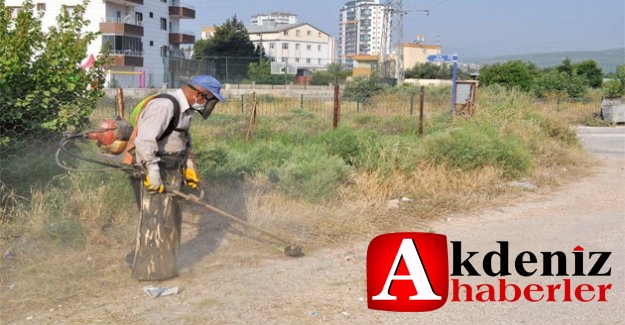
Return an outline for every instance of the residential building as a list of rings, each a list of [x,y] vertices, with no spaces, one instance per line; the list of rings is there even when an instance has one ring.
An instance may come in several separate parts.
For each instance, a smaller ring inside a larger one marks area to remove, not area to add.
[[[431,45],[425,44],[421,41],[419,42],[402,44],[403,52],[403,63],[404,69],[412,69],[416,64],[420,64],[428,62],[427,56],[441,54],[441,49],[440,45]],[[352,77],[367,76],[371,76],[375,71],[379,71],[379,55],[366,55],[354,55],[351,57],[352,61]],[[395,70],[395,63],[397,59],[396,53],[390,53],[389,58],[391,66],[391,70]]]
[[[295,74],[299,76],[307,76],[316,70],[322,70],[326,69],[327,65],[335,61],[335,40],[327,33],[308,23],[290,24],[281,24],[268,23],[261,25],[253,25],[248,27],[249,38],[256,46],[261,45],[265,55],[271,59],[274,67],[282,63],[289,73]]]
[[[338,56],[339,60],[349,67],[353,67],[353,55],[381,55],[384,48],[388,54],[390,47],[390,34],[391,18],[385,19],[386,5],[380,3],[380,0],[356,0],[354,1],[347,1],[344,6],[340,9],[338,51]]]
[[[100,0],[89,2],[84,15],[85,19],[91,21],[86,30],[100,33],[96,40],[89,45],[85,58],[98,54],[105,44],[111,44],[110,53],[115,60],[107,76],[108,85],[133,88],[142,87],[160,87],[165,84],[169,87],[177,87],[181,82],[169,70],[169,58],[183,58],[184,54],[180,47],[183,44],[193,44],[195,40],[194,33],[180,30],[180,19],[195,19],[195,9],[176,0]],[[47,1],[39,0],[35,6],[42,15],[42,26],[45,30],[50,26],[56,25],[56,18],[62,10],[70,10],[77,5],[82,4],[82,0]],[[5,0],[5,5],[17,12],[22,7],[23,1],[13,0]]]
[[[262,14],[258,14],[251,17],[251,24],[261,26],[266,23],[283,24],[297,24],[297,15],[289,13],[277,11],[269,13]]]
[[[403,58],[404,56],[403,66],[405,70],[411,69],[417,64],[425,63],[428,62],[427,56],[432,55],[436,55],[441,54],[441,49],[440,45],[429,45],[423,43],[423,39],[418,36],[419,41],[412,43],[403,43]]]
[[[354,55],[351,57],[353,66],[352,69],[352,77],[356,78],[359,77],[367,77],[372,76],[373,72],[377,70],[379,57],[378,55],[366,55]]]
[[[216,31],[216,27],[214,26],[211,26],[207,27],[203,27],[201,30],[201,39],[206,40],[213,37],[214,36]]]

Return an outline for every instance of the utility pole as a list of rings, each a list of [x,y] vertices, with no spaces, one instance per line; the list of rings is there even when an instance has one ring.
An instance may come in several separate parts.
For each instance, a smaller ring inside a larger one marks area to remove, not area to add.
[[[394,4],[392,0],[387,0],[384,11],[384,15],[381,50],[379,61],[380,70],[384,78],[390,78],[393,74],[396,79],[398,85],[402,85],[405,79],[403,41],[404,36],[403,25],[403,16],[410,12],[424,12],[429,15],[430,10],[420,10],[416,9],[408,10],[404,10],[402,0],[395,0]],[[395,71],[393,73],[390,61],[389,49],[392,38],[395,50]]]
[[[384,6],[384,12],[382,30],[382,34],[380,48],[380,53],[378,65],[379,67],[379,73],[381,74],[382,78],[387,79],[391,77],[390,68],[391,70],[389,59],[390,44],[391,38],[391,24],[393,11],[392,8],[392,0],[388,0]]]
[[[396,42],[396,51],[397,53],[395,78],[397,79],[397,84],[402,85],[404,81],[404,70],[403,39],[403,17],[404,13],[402,4],[402,0],[397,0],[397,8],[396,10],[397,14],[396,27],[397,25]]]

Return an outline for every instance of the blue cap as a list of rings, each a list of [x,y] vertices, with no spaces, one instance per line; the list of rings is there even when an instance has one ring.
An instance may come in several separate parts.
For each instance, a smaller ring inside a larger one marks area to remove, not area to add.
[[[219,81],[212,76],[208,75],[198,75],[194,77],[189,81],[190,84],[199,86],[211,92],[219,101],[223,102],[225,101],[224,97],[220,94],[221,84]]]

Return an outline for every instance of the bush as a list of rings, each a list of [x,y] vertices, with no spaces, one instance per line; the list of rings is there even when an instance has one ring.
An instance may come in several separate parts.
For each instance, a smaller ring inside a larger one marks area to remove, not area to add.
[[[492,126],[466,124],[462,126],[448,129],[425,139],[423,144],[424,158],[438,164],[444,164],[450,167],[465,170],[470,170],[488,166],[494,166],[502,169],[505,177],[512,178],[527,174],[531,167],[531,156],[529,150],[522,145],[521,141],[511,135],[503,135],[500,130]]]
[[[351,81],[346,83],[343,92],[343,98],[347,100],[353,100],[364,103],[368,102],[374,95],[384,92],[387,87],[379,78],[373,77],[358,77]]]
[[[542,75],[536,79],[534,86],[534,91],[537,96],[542,98],[551,93],[557,93],[562,94],[562,97],[580,98],[584,96],[587,88],[587,82],[584,77],[577,75],[572,75],[556,70],[552,70],[547,73]]]
[[[362,166],[365,163],[364,158],[369,147],[368,144],[375,143],[377,139],[373,133],[365,131],[352,129],[345,127],[337,128],[339,129],[327,131],[319,135],[317,142],[323,145],[327,154],[337,156],[342,158],[346,164],[352,165],[358,167]]]
[[[279,189],[289,195],[300,197],[312,202],[318,202],[332,197],[341,183],[348,174],[349,168],[340,157],[333,155],[328,155],[322,146],[318,145],[312,145],[305,148],[298,148],[294,150],[290,159],[283,164],[272,173],[277,178],[275,180]]]
[[[620,97],[624,95],[625,95],[622,84],[621,86],[621,81],[617,79],[611,79],[603,83],[602,88],[603,92],[606,97]]]

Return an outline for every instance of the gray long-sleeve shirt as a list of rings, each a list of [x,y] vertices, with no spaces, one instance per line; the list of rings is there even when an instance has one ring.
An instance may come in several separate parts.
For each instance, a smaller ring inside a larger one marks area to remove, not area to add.
[[[169,135],[157,141],[165,131],[171,120],[174,116],[174,105],[172,101],[166,98],[156,98],[151,100],[143,110],[139,118],[139,127],[135,141],[136,153],[136,161],[146,165],[159,161],[157,153],[178,153],[183,151],[191,146],[191,140],[188,136],[187,132],[174,131]],[[178,89],[172,94],[180,104],[180,119],[176,129],[183,130],[189,129],[193,112],[182,90]]]

